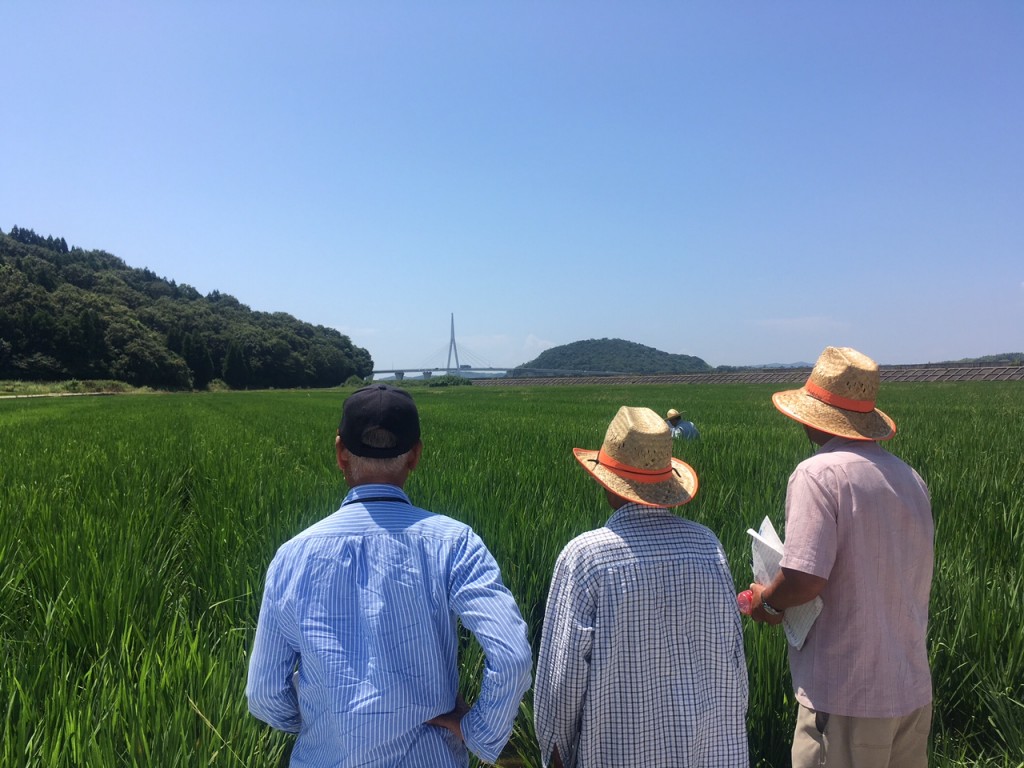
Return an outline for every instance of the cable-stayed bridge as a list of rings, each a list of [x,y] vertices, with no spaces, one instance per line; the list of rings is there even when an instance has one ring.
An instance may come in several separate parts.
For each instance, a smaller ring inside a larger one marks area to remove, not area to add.
[[[458,347],[456,343],[454,325],[454,315],[451,314],[450,339],[447,352],[447,363],[444,367],[417,366],[389,369],[375,369],[372,374],[374,378],[391,375],[398,380],[402,380],[408,375],[421,375],[423,379],[431,378],[434,374],[457,375],[465,376],[473,374],[495,375],[508,373],[514,367],[495,367],[488,364],[474,365],[460,363]],[[451,364],[454,356],[454,366]]]
[[[454,327],[454,315],[451,314],[450,339],[447,350],[447,364],[443,366],[413,366],[389,369],[375,369],[372,373],[373,378],[393,376],[396,380],[402,380],[407,376],[421,375],[425,380],[431,378],[434,374],[455,375],[470,378],[497,378],[590,376],[598,377],[609,376],[624,376],[629,374],[621,372],[555,369],[526,369],[513,366],[495,366],[477,359],[475,364],[460,363],[458,347],[456,343]],[[471,357],[478,357],[470,352]],[[463,349],[464,357],[467,350]]]

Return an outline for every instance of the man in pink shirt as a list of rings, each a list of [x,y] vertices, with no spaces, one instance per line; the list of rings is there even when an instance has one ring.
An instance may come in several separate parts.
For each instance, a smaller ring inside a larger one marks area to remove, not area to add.
[[[786,502],[785,552],[780,572],[770,585],[751,584],[755,620],[779,624],[786,610],[821,596],[823,608],[800,649],[789,647],[790,668],[799,709],[792,750],[793,768],[827,765],[831,768],[925,768],[931,717],[932,690],[926,642],[929,599],[934,560],[934,528],[928,489],[915,470],[877,444],[897,432],[893,419],[875,407],[879,384],[878,365],[854,349],[827,347],[803,388],[773,394],[775,408],[803,425],[810,440],[820,446],[815,455],[799,464],[789,479]]]

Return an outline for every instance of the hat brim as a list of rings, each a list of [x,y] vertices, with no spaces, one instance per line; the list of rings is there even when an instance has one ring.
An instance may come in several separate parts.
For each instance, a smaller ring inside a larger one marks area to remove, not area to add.
[[[865,413],[850,411],[826,404],[809,395],[804,388],[773,393],[772,398],[773,405],[783,414],[801,423],[830,434],[856,440],[885,441],[896,435],[896,425],[888,415],[876,408],[872,411]]]
[[[697,475],[693,468],[681,460],[671,457],[673,476],[670,480],[654,483],[643,483],[621,477],[597,462],[599,451],[573,448],[574,456],[583,468],[601,485],[624,499],[648,506],[667,507],[681,506],[692,500],[698,489],[699,484]]]

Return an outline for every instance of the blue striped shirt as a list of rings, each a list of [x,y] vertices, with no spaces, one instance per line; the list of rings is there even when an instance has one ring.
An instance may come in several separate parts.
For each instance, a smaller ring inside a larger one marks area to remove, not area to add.
[[[666,421],[670,429],[670,433],[673,438],[696,439],[700,437],[699,431],[693,422],[687,421],[680,421],[675,424]]]
[[[524,623],[515,601],[502,582],[498,566],[482,541],[467,525],[413,506],[397,486],[371,484],[352,488],[339,510],[282,545],[269,566],[249,669],[247,693],[251,714],[278,729],[299,734],[291,755],[291,766],[413,766],[420,768],[467,766],[468,748],[485,761],[494,763],[508,740],[521,698],[530,685],[532,657]],[[464,746],[446,729],[424,722],[455,707],[458,684],[458,620],[475,635],[487,659],[478,698],[461,722]]]

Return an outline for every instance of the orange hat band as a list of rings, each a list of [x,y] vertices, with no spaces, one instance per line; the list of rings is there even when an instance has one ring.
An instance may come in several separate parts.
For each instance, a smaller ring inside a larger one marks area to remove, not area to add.
[[[869,413],[875,410],[875,403],[871,401],[857,400],[843,397],[829,391],[809,380],[804,385],[805,391],[812,397],[824,403],[835,407],[860,413]]]
[[[641,483],[654,483],[663,482],[672,478],[673,470],[671,464],[665,470],[644,470],[621,463],[608,455],[601,449],[598,454],[597,463],[605,467],[614,474],[625,479]]]

